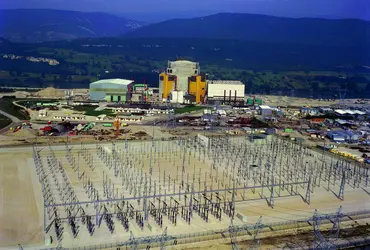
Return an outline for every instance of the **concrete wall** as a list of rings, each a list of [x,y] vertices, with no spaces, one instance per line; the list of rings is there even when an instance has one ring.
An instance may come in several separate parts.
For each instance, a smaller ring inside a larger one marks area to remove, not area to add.
[[[171,94],[171,101],[169,102],[174,103],[184,103],[184,92],[182,91],[172,91]]]
[[[105,98],[105,92],[103,91],[90,91],[89,98],[90,100],[94,100],[98,101],[106,99]]]
[[[272,116],[272,109],[264,108],[262,108],[261,111],[261,115],[264,116]]]
[[[177,77],[177,90],[187,92],[188,90],[188,77],[199,74],[199,64],[194,62],[186,61],[176,61],[172,62],[169,62],[167,73],[170,75],[176,75]]]

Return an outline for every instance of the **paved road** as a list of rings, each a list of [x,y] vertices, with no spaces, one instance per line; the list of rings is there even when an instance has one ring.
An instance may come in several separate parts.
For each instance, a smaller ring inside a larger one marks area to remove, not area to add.
[[[5,116],[12,120],[12,123],[5,127],[1,129],[0,130],[0,134],[5,132],[9,130],[11,127],[15,127],[19,125],[21,122],[21,120],[20,120],[16,117],[9,114],[1,110],[0,109],[0,114]]]
[[[0,114],[1,114],[7,117],[12,120],[13,123],[18,123],[22,121],[20,120],[16,117],[5,112],[1,110],[0,109]]]

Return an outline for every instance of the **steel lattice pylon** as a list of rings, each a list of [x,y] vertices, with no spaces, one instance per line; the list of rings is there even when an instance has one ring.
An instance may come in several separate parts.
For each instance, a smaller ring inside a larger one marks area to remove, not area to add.
[[[137,250],[138,248],[138,242],[135,238],[135,237],[132,232],[133,231],[130,231],[130,234],[129,243],[131,247],[132,245],[132,249]]]
[[[324,250],[336,249],[334,242],[338,239],[340,230],[340,223],[342,216],[343,218],[342,210],[342,206],[340,206],[338,210],[335,214],[327,215],[319,215],[317,210],[316,208],[312,219],[313,220],[314,234],[314,244],[313,249],[326,249]],[[327,239],[323,236],[320,230],[320,225],[322,220],[328,220],[332,221],[333,225],[332,229],[329,232],[330,235]]]
[[[176,116],[175,116],[173,107],[168,101],[167,106],[168,118],[167,123],[167,127],[171,127],[175,128],[176,126]]]
[[[262,222],[262,216],[260,216],[260,217],[256,223],[253,228],[254,230],[254,235],[253,240],[251,244],[249,249],[252,250],[256,250],[260,248],[260,240],[257,238],[260,230],[261,230],[263,226],[261,222]]]
[[[239,247],[237,245],[236,232],[235,228],[233,224],[233,218],[231,218],[229,229],[230,239],[231,240],[232,248],[234,250],[239,250]]]

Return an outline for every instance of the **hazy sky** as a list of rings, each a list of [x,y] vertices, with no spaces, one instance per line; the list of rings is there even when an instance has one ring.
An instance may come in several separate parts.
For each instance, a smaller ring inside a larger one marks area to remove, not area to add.
[[[221,12],[236,12],[265,14],[292,17],[329,17],[333,18],[352,17],[370,20],[370,0],[0,0],[0,8],[4,9],[11,8],[47,8],[86,11],[95,11],[127,14],[132,16],[138,14],[145,14],[153,16],[164,14],[171,17],[188,17]]]

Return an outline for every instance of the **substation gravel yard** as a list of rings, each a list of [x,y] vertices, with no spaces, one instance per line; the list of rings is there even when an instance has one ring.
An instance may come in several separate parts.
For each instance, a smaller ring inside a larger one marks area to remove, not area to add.
[[[248,137],[206,137],[200,136],[177,140],[157,141],[122,141],[111,143],[81,144],[0,149],[0,248],[22,244],[23,248],[62,246],[66,248],[83,247],[115,248],[119,246],[159,247],[161,243],[173,248],[196,247],[182,243],[191,243],[199,239],[204,241],[196,244],[200,249],[213,248],[214,243],[211,235],[207,238],[201,238],[212,230],[214,234],[230,236],[229,228],[232,216],[234,228],[253,227],[259,220],[265,225],[293,220],[311,218],[316,208],[321,213],[335,213],[341,205],[343,214],[370,209],[369,183],[367,170],[353,163],[341,162],[329,155],[316,152],[276,137],[251,142]],[[238,240],[252,240],[254,235],[242,234],[239,230]],[[184,234],[201,233],[183,240]],[[231,245],[216,245],[218,249],[225,249]],[[53,242],[48,242],[51,235]],[[276,248],[282,247],[277,243]],[[363,221],[368,221],[366,216]]]

